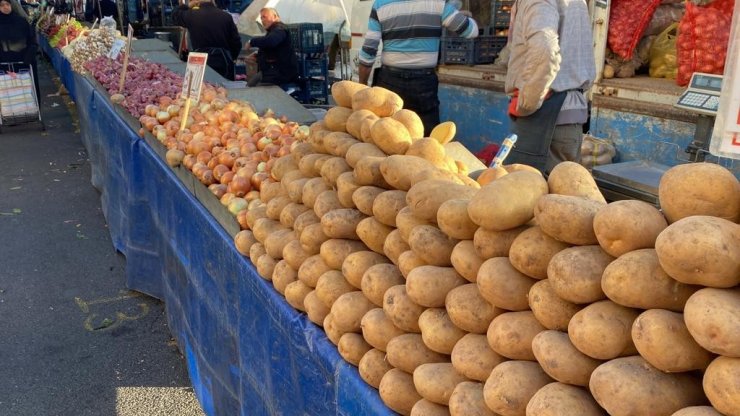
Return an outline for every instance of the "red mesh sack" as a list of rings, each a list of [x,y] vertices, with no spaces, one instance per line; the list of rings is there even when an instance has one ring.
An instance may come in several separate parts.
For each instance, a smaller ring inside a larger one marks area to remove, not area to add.
[[[697,6],[690,2],[686,3],[686,11],[679,25],[677,43],[678,70],[676,79],[676,83],[681,86],[687,86],[694,72],[717,74],[723,74],[729,39],[732,16],[733,0],[717,0],[705,7]]]
[[[613,0],[610,8],[609,27],[607,41],[610,50],[625,60],[630,60],[636,47],[646,28],[649,25],[653,15],[661,0]]]

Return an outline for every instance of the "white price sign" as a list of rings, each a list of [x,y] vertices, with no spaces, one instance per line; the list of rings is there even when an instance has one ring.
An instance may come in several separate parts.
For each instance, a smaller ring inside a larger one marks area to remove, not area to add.
[[[118,56],[123,48],[124,48],[126,44],[125,40],[118,38],[120,39],[115,39],[112,45],[110,50],[107,55],[110,58],[115,60]]]
[[[207,59],[208,55],[205,53],[190,52],[188,56],[187,65],[183,81],[182,93],[182,97],[186,99],[190,99],[193,103],[197,103],[199,99],[205,72]]]
[[[735,159],[740,159],[740,27],[740,2],[735,2],[734,14],[728,49],[727,58],[725,62],[725,70],[718,111],[710,144],[710,153],[717,156]]]

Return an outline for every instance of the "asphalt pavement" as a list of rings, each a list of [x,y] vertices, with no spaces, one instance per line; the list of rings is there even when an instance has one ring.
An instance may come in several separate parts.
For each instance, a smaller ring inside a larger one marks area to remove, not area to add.
[[[90,165],[80,137],[74,106],[60,90],[59,82],[49,64],[40,59],[39,74],[42,100],[41,115],[47,131],[38,123],[1,127],[0,148],[0,416],[136,416],[194,416],[203,414],[192,390],[185,362],[167,326],[164,304],[156,299],[125,289],[125,258],[114,249],[101,208],[100,194],[90,183]]]

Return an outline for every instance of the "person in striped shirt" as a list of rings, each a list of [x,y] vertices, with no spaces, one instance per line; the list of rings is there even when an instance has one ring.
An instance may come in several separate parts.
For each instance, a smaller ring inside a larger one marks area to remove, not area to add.
[[[438,80],[435,70],[438,60],[440,41],[443,30],[448,30],[466,38],[474,38],[478,36],[478,27],[474,20],[444,0],[374,0],[363,45],[359,55],[359,82],[367,84],[382,42],[382,50],[380,54],[381,66],[374,74],[373,85],[383,87],[395,92],[404,100],[404,108],[415,111],[423,121],[426,137],[439,122]]]

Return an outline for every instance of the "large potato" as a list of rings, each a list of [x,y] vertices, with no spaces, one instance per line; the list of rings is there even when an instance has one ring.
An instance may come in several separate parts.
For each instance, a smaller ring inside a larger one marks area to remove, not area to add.
[[[338,351],[344,360],[355,366],[359,366],[362,357],[373,348],[363,339],[362,335],[355,333],[346,333],[341,336],[337,345]]]
[[[412,139],[407,129],[401,122],[389,117],[382,117],[372,125],[370,132],[372,142],[385,153],[389,155],[403,155],[412,143]]]
[[[354,168],[359,160],[363,157],[368,156],[383,157],[387,156],[385,153],[372,143],[358,143],[352,145],[347,151],[345,157],[347,162],[350,166]],[[359,135],[355,137],[360,137]]]
[[[356,139],[361,139],[361,130],[362,122],[367,118],[376,120],[380,118],[369,110],[360,110],[352,112],[346,121],[346,131]]]
[[[359,159],[355,164],[354,170],[355,182],[359,185],[366,186],[374,186],[386,189],[391,189],[391,187],[385,180],[380,170],[381,163],[387,158],[385,157],[371,156],[366,156]]]
[[[511,263],[517,270],[526,275],[536,279],[544,279],[548,277],[548,266],[553,258],[560,252],[570,247],[567,243],[561,242],[545,234],[540,227],[534,226],[520,233],[513,241],[508,255]]]
[[[370,251],[359,251],[350,254],[347,256],[342,264],[342,272],[349,283],[358,289],[361,289],[362,278],[366,270],[370,267],[377,264],[388,263],[388,259],[383,255]]]
[[[354,193],[360,186],[354,181],[354,171],[349,172],[349,171],[339,175],[336,180],[336,184],[337,198],[342,206],[346,208],[357,208],[352,198]]]
[[[415,140],[424,137],[424,128],[423,123],[421,119],[416,112],[408,109],[402,109],[395,112],[392,116],[392,118],[402,123],[406,127],[410,134],[411,138]]]
[[[377,389],[379,388],[382,377],[393,368],[385,359],[385,352],[376,349],[372,349],[366,353],[360,360],[358,367],[359,374],[362,379],[371,386]]]
[[[406,288],[409,298],[419,305],[429,307],[444,307],[447,294],[453,289],[463,284],[468,283],[451,267],[442,267],[430,265],[424,265],[413,269],[409,274],[406,280]]]
[[[323,260],[320,255],[316,254],[309,257],[300,265],[297,276],[299,280],[308,286],[315,288],[319,278],[322,274],[332,269]]]
[[[357,224],[356,231],[361,241],[366,244],[368,248],[377,253],[383,253],[384,245],[389,234],[394,231],[394,228],[383,224],[377,221],[375,217],[366,217]]]
[[[409,189],[406,198],[407,203],[413,215],[419,219],[431,222],[436,222],[439,208],[446,201],[452,199],[469,199],[476,195],[476,189],[444,180],[432,179],[428,179],[417,183]],[[486,215],[491,217],[496,216],[491,211],[487,211]]]
[[[317,296],[324,304],[327,308],[331,309],[335,301],[341,296],[346,293],[356,291],[356,289],[350,285],[339,271],[335,270],[329,270],[321,275],[318,280],[315,288]]]
[[[352,113],[351,109],[339,106],[336,106],[329,109],[324,116],[323,121],[327,129],[331,131],[342,132],[346,132],[346,125],[347,119]]]
[[[349,80],[342,80],[332,84],[331,89],[332,97],[338,106],[349,108],[352,108],[352,98],[356,92],[369,88],[368,86],[360,83]]]
[[[385,189],[375,186],[365,185],[357,188],[352,195],[352,200],[357,209],[366,215],[370,216],[374,215],[372,211],[375,199],[382,193],[386,192]]]
[[[274,288],[285,297],[287,287],[292,283],[297,281],[297,272],[289,266],[285,260],[280,260],[275,265],[273,270],[272,281]]]
[[[691,406],[680,410],[672,414],[671,416],[723,416],[718,412],[711,406]]]
[[[419,325],[424,343],[432,350],[444,354],[451,354],[455,345],[466,333],[454,325],[444,308],[430,308],[423,312],[419,318]]]
[[[381,263],[369,267],[364,274],[361,281],[361,291],[374,305],[382,307],[384,294],[391,287],[398,285],[404,284],[405,280],[397,266],[387,263]]]
[[[423,399],[421,400],[417,401],[411,411],[410,416],[450,416],[447,406],[442,405]]]
[[[561,251],[554,255],[547,269],[547,274],[553,289],[560,298],[576,304],[586,304],[606,298],[600,283],[605,269],[614,259],[598,246],[576,246]]]
[[[713,163],[692,163],[678,165],[671,168],[662,175],[659,185],[658,193],[661,207],[667,218],[672,223],[689,216],[698,215],[719,217],[737,223],[740,219],[740,182],[728,169]]]
[[[397,327],[407,332],[420,333],[421,331],[418,324],[418,320],[420,316],[426,308],[422,307],[411,300],[406,291],[406,285],[397,285],[387,290],[384,296],[383,305],[383,309],[386,314]]]
[[[382,308],[374,308],[367,312],[363,317],[361,321],[361,327],[363,336],[368,343],[378,350],[385,352],[388,342],[392,339],[405,333],[404,331],[395,326],[385,313]]]
[[[321,219],[322,229],[325,235],[330,238],[343,239],[359,239],[356,230],[359,222],[367,217],[358,210],[349,208],[345,209],[337,209],[327,212]]]
[[[308,180],[304,185],[302,192],[302,201],[304,205],[312,209],[318,196],[325,191],[332,189],[321,177],[316,177]]]
[[[314,203],[313,209],[317,216],[320,218],[330,211],[336,209],[340,209],[344,208],[338,198],[337,192],[333,188],[325,191],[318,195]]]
[[[544,233],[560,241],[575,245],[591,245],[598,243],[594,228],[594,217],[605,205],[598,201],[594,201],[583,197],[553,194],[546,194],[539,198],[534,212],[537,225],[542,229]]]
[[[691,336],[684,322],[683,314],[660,309],[652,309],[644,312],[634,321],[632,328],[632,338],[638,351],[642,357],[652,365],[662,371],[669,372],[684,372],[694,370],[703,370],[708,366],[713,357],[709,352],[701,347]]]
[[[404,241],[408,242],[410,235],[411,230],[418,225],[429,225],[433,224],[433,221],[424,220],[415,216],[414,215],[409,207],[405,205],[405,207],[401,209],[397,215],[396,220],[396,226],[401,234],[401,236]]]
[[[365,314],[376,307],[371,302],[361,291],[352,291],[341,295],[334,301],[331,307],[331,312],[334,317],[333,324],[340,332],[353,332],[358,333],[362,331],[361,322]]]
[[[408,191],[413,184],[412,179],[415,172],[420,171],[434,167],[430,162],[418,156],[402,155],[391,155],[383,159],[380,165],[380,170],[386,182],[395,189],[403,191]]]
[[[451,361],[457,372],[472,380],[484,382],[487,380],[493,368],[502,362],[506,361],[506,359],[493,351],[488,344],[486,335],[468,333],[459,339],[452,350],[451,357]]]
[[[740,358],[718,357],[709,366],[704,374],[703,383],[704,390],[714,408],[723,414],[729,416],[740,416],[740,383],[738,383],[738,374],[740,374]]]
[[[538,198],[548,193],[547,181],[540,175],[526,170],[509,174],[482,187],[471,200],[468,207],[468,212],[471,220],[478,225],[489,230],[506,230],[518,227],[527,223],[534,217],[534,211]]]
[[[483,393],[485,402],[488,408],[503,416],[524,416],[526,412],[526,406],[537,391],[553,381],[543,370],[537,362],[527,361],[506,361],[495,367],[485,384]]]
[[[450,259],[452,265],[460,275],[470,282],[475,283],[477,279],[477,275],[480,268],[484,261],[481,257],[479,257],[474,248],[474,242],[471,240],[461,240],[454,248],[451,254]]]
[[[597,212],[593,221],[593,226],[598,242],[606,252],[613,256],[618,257],[625,253],[642,248],[653,248],[657,237],[667,226],[667,222],[663,216],[656,208],[649,204],[638,200],[623,200],[610,203]]]
[[[354,252],[363,251],[367,250],[367,248],[362,242],[353,240],[343,239],[329,239],[321,244],[320,249],[320,254],[322,258],[328,266],[335,270],[341,270],[344,261],[348,255]]]
[[[378,195],[373,201],[372,212],[377,221],[388,226],[396,227],[396,218],[400,210],[406,206],[406,192],[398,190],[389,190]]]
[[[438,228],[432,225],[419,225],[411,230],[409,237],[408,244],[413,252],[429,265],[440,266],[452,266],[451,257],[453,249],[459,240],[450,237]]]
[[[484,228],[478,228],[475,233],[473,240],[476,253],[483,259],[487,259],[495,257],[508,257],[511,245],[518,235],[530,227],[525,225],[514,229],[499,231],[488,230]]]
[[[380,117],[388,117],[392,115],[403,108],[403,101],[399,95],[387,89],[380,87],[360,88],[358,86],[356,91],[351,95],[352,109],[356,111],[362,109],[366,109],[371,111]]]
[[[553,330],[567,331],[568,324],[572,318],[583,307],[567,301],[559,297],[552,287],[550,278],[536,282],[531,288],[527,296],[529,305],[538,322],[546,328]]]
[[[414,386],[412,375],[401,370],[394,368],[388,371],[383,375],[378,388],[380,396],[383,401],[388,407],[402,415],[409,416],[414,404],[422,398],[416,390]]]
[[[422,397],[432,402],[443,405],[448,405],[450,396],[456,385],[467,380],[465,377],[456,372],[451,363],[447,362],[445,363],[429,363],[420,365],[414,370],[413,377],[416,390],[420,393]]]
[[[616,359],[606,362],[593,371],[589,384],[589,388],[595,399],[612,416],[669,416],[676,411],[688,406],[703,404],[705,400],[701,385],[701,380],[693,375],[682,373],[670,374],[659,371],[648,363],[641,356],[630,356]]]
[[[636,354],[637,352],[631,337],[631,327],[639,312],[631,308],[627,308],[607,300],[594,303],[575,314],[569,323],[568,332],[570,339],[578,350],[591,357],[598,359],[607,360],[623,356]]]
[[[659,235],[656,241],[655,246],[660,263],[664,270],[672,277],[680,282],[722,288],[732,287],[740,284],[740,225],[717,217],[701,216],[692,216],[674,222]]]
[[[473,283],[469,283],[456,287],[450,291],[445,299],[445,305],[450,318],[456,326],[466,331],[478,334],[485,334],[487,331],[492,320],[504,311],[488,303],[481,295],[477,285]]]
[[[604,196],[601,193],[591,173],[583,166],[575,162],[567,161],[560,163],[553,168],[548,177],[547,181],[549,188],[549,192],[555,194],[585,197],[599,202],[606,203]]]
[[[530,288],[538,281],[525,275],[514,268],[507,257],[496,257],[485,261],[479,269],[476,282],[480,290],[481,295],[490,303],[500,308],[512,311],[521,311],[529,309],[527,296]]]
[[[395,337],[388,342],[387,347],[387,359],[390,364],[397,368],[412,374],[418,366],[428,363],[448,362],[448,356],[433,351],[424,344],[421,335],[408,333]]]
[[[415,268],[421,266],[426,265],[426,263],[411,250],[407,250],[402,253],[398,258],[398,267],[404,277],[407,278],[409,273]]]
[[[520,312],[506,312],[494,318],[489,327],[487,334],[487,339],[492,350],[502,356],[516,360],[528,360],[532,361],[536,360],[532,350],[532,339],[539,333],[545,330],[539,323],[534,316],[531,311],[522,311]]]
[[[483,394],[483,384],[469,381],[465,381],[457,385],[453,391],[449,401],[449,410],[451,416],[497,416],[486,406]]]
[[[330,309],[326,307],[322,301],[317,297],[315,289],[307,294],[304,298],[304,308],[307,314],[309,320],[319,326],[323,326],[323,322],[330,313]]]
[[[725,289],[703,288],[690,297],[686,304],[684,312],[684,319],[689,331],[694,339],[704,348],[710,351],[721,355],[733,357],[740,357],[740,288]]]
[[[441,230],[450,237],[461,240],[465,239],[472,240],[479,227],[471,220],[468,214],[468,210],[469,200],[463,199],[453,199],[445,202],[440,206],[437,215],[437,222]]]
[[[640,249],[625,254],[610,263],[603,272],[601,284],[604,293],[613,301],[624,306],[645,309],[665,309],[682,312],[687,299],[700,287],[683,284],[671,278],[660,266],[655,249]]]
[[[606,412],[598,405],[589,392],[581,388],[563,383],[555,382],[547,385],[543,387],[534,394],[527,405],[526,410],[526,416],[555,416],[568,415],[591,416],[606,416]]]
[[[384,243],[383,244],[383,252],[395,265],[400,265],[399,259],[402,254],[407,251],[411,251],[410,247],[402,238],[399,230],[396,229],[392,231],[387,235]]]
[[[567,333],[554,330],[547,330],[539,333],[532,339],[532,349],[535,357],[547,374],[554,379],[560,382],[574,385],[587,387],[592,373],[602,362],[586,355],[577,350],[570,340]]]

